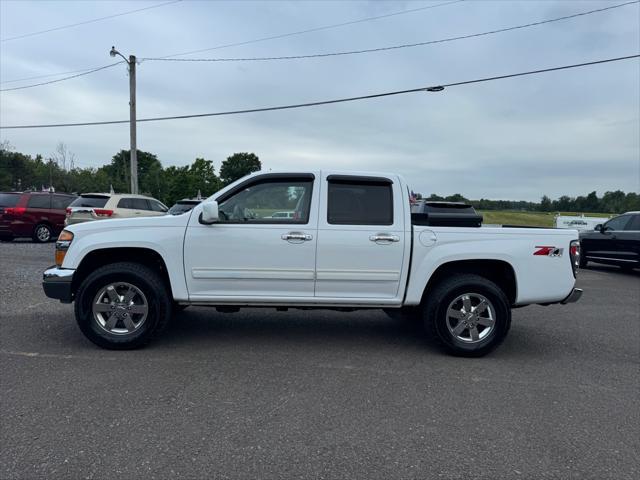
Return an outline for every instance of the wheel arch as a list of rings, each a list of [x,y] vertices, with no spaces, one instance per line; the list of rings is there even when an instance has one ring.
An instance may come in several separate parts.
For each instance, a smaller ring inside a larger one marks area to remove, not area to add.
[[[446,262],[438,266],[429,279],[421,297],[422,304],[432,289],[443,279],[452,275],[465,273],[478,275],[488,279],[495,283],[506,295],[511,305],[515,304],[517,297],[517,278],[514,270],[511,264],[504,260],[492,259],[473,259],[469,260],[458,260]]]
[[[154,249],[143,247],[111,247],[109,248],[96,249],[87,253],[82,259],[75,272],[72,284],[72,290],[75,294],[81,284],[87,276],[97,268],[110,264],[121,262],[128,262],[141,264],[146,266],[157,272],[162,280],[165,284],[170,294],[173,292],[167,266],[161,254]]]

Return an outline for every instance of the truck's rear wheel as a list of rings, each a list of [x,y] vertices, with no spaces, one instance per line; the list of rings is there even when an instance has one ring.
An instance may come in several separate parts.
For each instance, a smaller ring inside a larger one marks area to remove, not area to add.
[[[172,305],[170,294],[160,276],[151,269],[141,264],[122,262],[107,265],[97,269],[83,281],[77,293],[75,303],[75,312],[78,325],[87,338],[97,345],[110,349],[132,349],[144,346],[165,327],[171,316]]]
[[[511,312],[508,300],[503,291],[493,282],[481,276],[472,274],[460,274],[441,281],[429,293],[424,305],[424,318],[426,331],[434,339],[449,353],[460,356],[477,357],[485,355],[498,346],[504,339],[510,327],[511,321]]]

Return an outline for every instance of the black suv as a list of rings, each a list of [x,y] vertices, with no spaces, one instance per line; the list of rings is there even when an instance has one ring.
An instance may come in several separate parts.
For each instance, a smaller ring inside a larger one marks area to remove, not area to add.
[[[585,267],[589,261],[607,264],[617,265],[625,269],[631,269],[640,267],[640,212],[628,212],[611,219],[603,224],[597,225],[593,231],[580,232],[581,255],[580,260],[580,266]]]

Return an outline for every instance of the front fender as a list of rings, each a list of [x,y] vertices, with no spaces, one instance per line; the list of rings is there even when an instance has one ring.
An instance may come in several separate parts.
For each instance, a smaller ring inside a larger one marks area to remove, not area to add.
[[[157,253],[164,260],[175,301],[189,299],[183,269],[183,249],[184,235],[186,226],[176,225],[171,226],[129,225],[116,225],[114,220],[110,226],[110,220],[92,222],[91,228],[82,229],[68,228],[75,235],[62,264],[62,268],[77,269],[87,255],[97,250],[105,250],[117,248],[142,248],[151,250]]]

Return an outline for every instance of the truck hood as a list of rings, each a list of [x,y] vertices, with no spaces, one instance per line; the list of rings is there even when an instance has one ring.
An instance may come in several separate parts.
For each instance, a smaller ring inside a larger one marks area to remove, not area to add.
[[[148,228],[167,227],[186,227],[188,223],[191,212],[180,215],[170,215],[116,219],[112,219],[96,220],[67,226],[65,230],[69,231],[76,235],[116,229]]]

